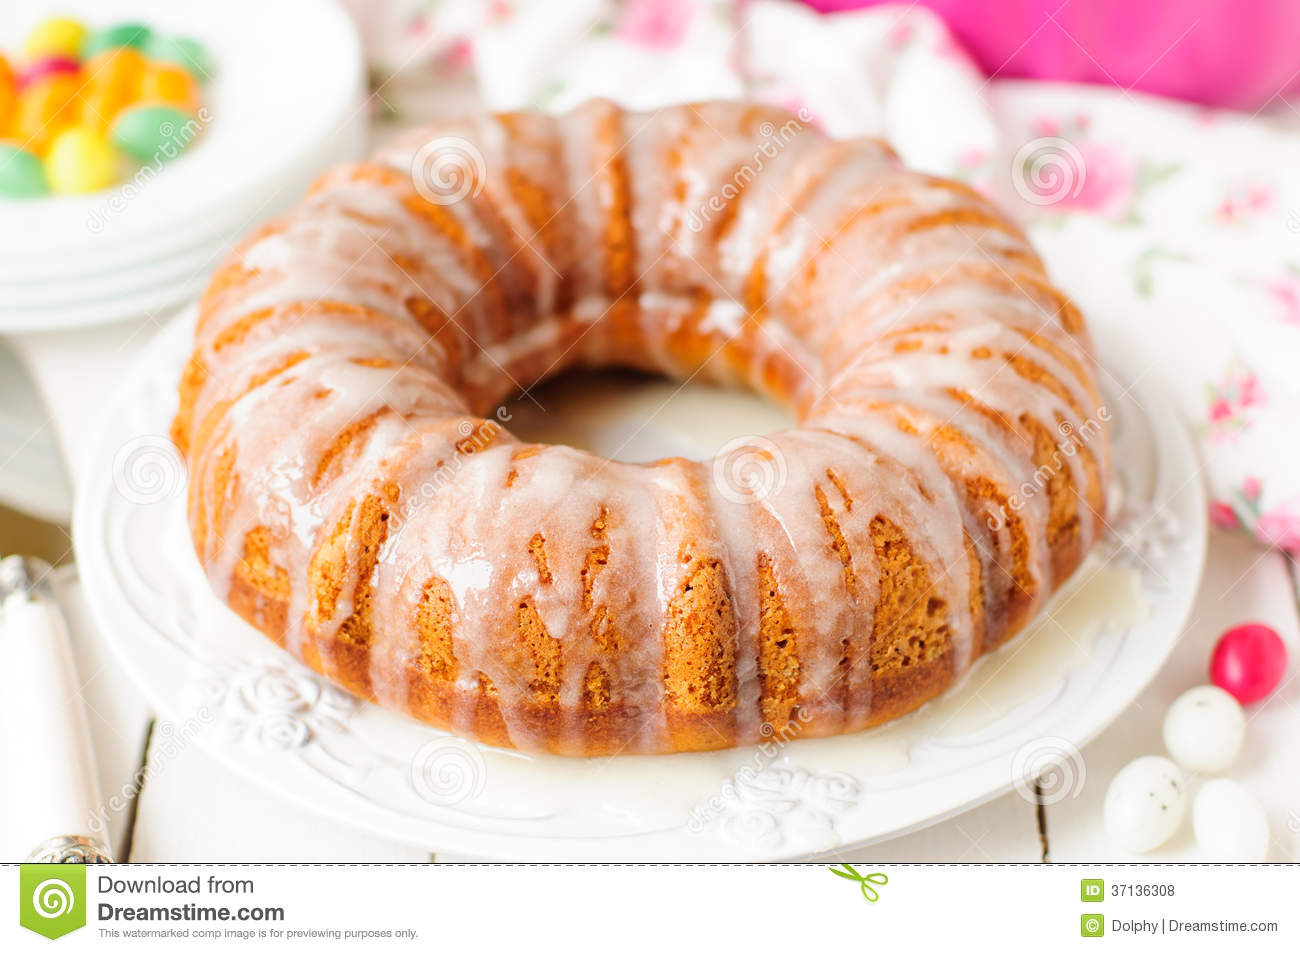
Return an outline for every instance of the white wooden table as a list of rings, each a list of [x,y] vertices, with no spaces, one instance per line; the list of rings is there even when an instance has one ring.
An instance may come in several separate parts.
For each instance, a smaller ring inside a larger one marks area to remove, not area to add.
[[[111,818],[112,843],[119,857],[136,861],[312,860],[405,861],[429,859],[428,851],[387,842],[321,820],[243,781],[195,746],[175,746],[165,722],[157,721],[106,649],[82,607],[74,576],[61,586],[73,623],[76,654],[105,796],[126,791],[128,807]],[[1169,664],[1126,713],[1083,751],[1084,781],[1076,796],[1041,806],[1013,792],[947,822],[882,844],[845,852],[845,858],[881,861],[1087,861],[1127,859],[1123,852],[1106,841],[1100,825],[1100,804],[1110,778],[1123,763],[1142,754],[1161,753],[1160,723],[1168,703],[1184,690],[1205,681],[1210,648],[1224,628],[1245,621],[1261,621],[1278,628],[1295,658],[1300,655],[1300,617],[1295,569],[1280,552],[1264,552],[1243,538],[1217,533],[1212,538],[1205,577],[1193,614]],[[161,318],[101,330],[39,337],[18,342],[48,400],[59,442],[66,448],[80,447],[95,424],[93,393],[110,386]],[[1230,775],[1246,783],[1265,803],[1273,834],[1272,860],[1300,861],[1300,692],[1299,665],[1293,664],[1287,682],[1268,701],[1250,710],[1246,749]],[[1197,859],[1187,830],[1153,859]],[[81,463],[73,452],[71,466],[74,482]]]

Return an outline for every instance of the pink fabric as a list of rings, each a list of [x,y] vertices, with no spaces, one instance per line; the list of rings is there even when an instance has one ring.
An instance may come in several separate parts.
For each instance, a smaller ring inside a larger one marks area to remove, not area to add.
[[[919,0],[919,5],[937,11],[988,74],[1110,84],[1217,106],[1257,110],[1279,94],[1300,89],[1300,3],[1295,0],[1138,0],[1080,0],[1062,5],[1061,0],[1024,0],[995,4],[974,0]],[[823,13],[881,5],[888,0],[803,0]]]

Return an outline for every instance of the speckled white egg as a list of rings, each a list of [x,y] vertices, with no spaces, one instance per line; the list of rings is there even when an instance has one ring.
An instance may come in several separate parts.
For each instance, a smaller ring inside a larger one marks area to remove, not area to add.
[[[1184,769],[1204,773],[1219,773],[1229,767],[1240,753],[1245,731],[1245,718],[1241,706],[1232,695],[1217,686],[1202,685],[1185,692],[1174,701],[1166,714],[1163,726],[1164,742],[1173,759]]]
[[[1269,829],[1266,815],[1259,801],[1241,783],[1228,779],[1212,779],[1203,786],[1194,799],[1192,814],[1194,836],[1205,861],[1251,863],[1265,861],[1269,846]]]
[[[1109,838],[1133,852],[1147,852],[1164,843],[1175,833],[1185,814],[1187,802],[1185,781],[1182,772],[1175,763],[1161,756],[1143,756],[1129,763],[1116,774],[1107,790],[1103,808],[1103,826]]]

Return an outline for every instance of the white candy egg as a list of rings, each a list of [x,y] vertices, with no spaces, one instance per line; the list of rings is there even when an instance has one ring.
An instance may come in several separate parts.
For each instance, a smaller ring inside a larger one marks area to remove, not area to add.
[[[1257,799],[1240,783],[1227,779],[1214,779],[1207,782],[1196,795],[1193,805],[1193,828],[1196,841],[1206,861],[1254,863],[1263,861],[1267,856],[1269,844],[1269,828],[1264,810]]]
[[[1134,852],[1148,851],[1164,843],[1175,833],[1186,811],[1186,787],[1182,771],[1169,759],[1158,756],[1143,756],[1127,764],[1114,777],[1107,791],[1103,807],[1103,827],[1113,841]]]
[[[1163,731],[1165,745],[1175,761],[1187,770],[1205,773],[1218,773],[1229,767],[1236,758],[1241,748],[1245,730],[1245,719],[1241,706],[1232,695],[1217,686],[1204,685],[1186,691],[1172,703],[1165,717]]]

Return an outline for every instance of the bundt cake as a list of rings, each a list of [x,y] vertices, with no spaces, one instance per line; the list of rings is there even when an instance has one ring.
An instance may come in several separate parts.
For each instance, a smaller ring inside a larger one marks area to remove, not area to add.
[[[1110,461],[1087,332],[1078,310],[1053,286],[1022,232],[968,186],[907,170],[881,140],[833,141],[782,110],[744,103],[707,103],[636,113],[594,100],[559,118],[518,111],[441,123],[324,175],[296,209],[247,238],[217,272],[201,302],[193,353],[183,373],[173,436],[189,463],[188,512],[195,550],[219,598],[290,653],[359,697],[488,744],[575,755],[696,750],[855,731],[901,716],[945,690],[981,656],[1019,630],[1081,562],[1100,525]],[[790,409],[799,426],[757,439],[740,451],[762,479],[732,479],[733,460],[617,463],[568,446],[525,444],[508,432],[502,401],[567,368],[615,366],[754,389]],[[464,163],[455,195],[431,189],[429,159]]]

